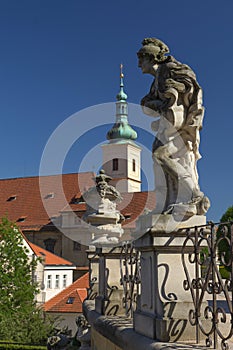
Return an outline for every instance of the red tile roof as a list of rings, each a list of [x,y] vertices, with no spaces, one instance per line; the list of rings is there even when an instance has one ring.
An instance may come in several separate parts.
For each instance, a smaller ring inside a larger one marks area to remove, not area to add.
[[[81,288],[77,289],[77,291],[82,302],[86,299],[87,295],[87,289],[85,288]]]
[[[121,224],[126,228],[127,226],[128,228],[135,227],[135,220],[141,215],[142,215],[145,209],[153,210],[155,207],[155,194],[154,190],[149,192],[142,192],[126,193],[122,193],[121,195],[123,199],[121,203],[118,204],[118,210],[124,215],[129,217]]]
[[[87,173],[57,175],[38,177],[30,177],[0,180],[0,218],[7,215],[10,220],[15,221],[20,228],[24,231],[28,231],[33,230],[38,231],[43,229],[50,230],[57,229],[51,222],[50,217],[58,217],[62,211],[68,211],[72,210],[76,212],[77,216],[82,217],[86,209],[86,204],[81,201],[78,204],[78,199],[82,199],[82,193],[87,189],[94,186],[94,173],[86,172]],[[117,205],[122,214],[129,216],[122,224],[126,227],[131,228],[135,226],[135,221],[139,215],[141,215],[146,208],[152,210],[155,206],[155,196],[154,192],[137,192],[133,193],[122,193],[123,201]],[[49,214],[45,211],[44,204],[49,207]],[[60,181],[62,184],[62,189],[59,185]],[[24,217],[23,221],[18,220]]]
[[[54,254],[34,244],[27,240],[27,241],[29,245],[36,255],[37,257],[41,257],[45,259],[45,265],[55,265],[72,266],[74,267],[73,263]]]
[[[46,312],[67,313],[82,313],[82,304],[87,295],[87,289],[89,286],[89,274],[87,273],[78,279],[71,285],[49,300],[44,303],[43,307]]]
[[[72,202],[72,200],[78,192],[83,191],[94,185],[94,181],[93,180],[94,174],[90,172],[85,172],[87,173],[56,175],[37,177],[29,177],[9,179],[0,179],[0,217],[7,216],[9,220],[16,222],[24,231],[29,230],[39,230],[47,225],[46,230],[50,227],[53,228],[49,216],[59,216],[60,212],[67,204]],[[43,204],[43,200],[45,204],[50,204],[50,215],[48,215]],[[20,217],[25,217],[25,221],[17,222],[17,221]],[[63,192],[62,194],[59,184],[61,180]],[[41,199],[40,186],[40,182],[42,179],[41,193],[42,191],[42,197]]]
[[[130,228],[135,227],[135,221],[138,217],[138,216],[142,215],[145,209],[153,210],[155,207],[155,194],[154,190],[149,192],[143,192],[125,193],[121,193],[122,198],[122,202],[118,203],[117,208],[125,217],[126,215],[126,220],[122,222],[122,226]],[[77,216],[81,217],[86,209],[86,204],[76,204],[74,203],[65,207],[62,211],[64,212],[73,210],[72,211],[76,212]]]

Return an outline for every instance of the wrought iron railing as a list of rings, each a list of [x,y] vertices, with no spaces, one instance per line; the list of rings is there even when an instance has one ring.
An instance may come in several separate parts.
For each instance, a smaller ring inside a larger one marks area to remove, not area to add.
[[[120,276],[121,274],[120,282],[123,288],[123,306],[125,310],[126,317],[133,317],[133,312],[136,308],[137,298],[140,292],[140,285],[141,281],[140,274],[140,266],[139,251],[136,251],[132,245],[133,244],[126,243],[121,247],[120,266]]]
[[[115,315],[123,312],[126,317],[133,317],[133,311],[135,310],[137,297],[139,293],[140,279],[140,265],[139,252],[135,250],[131,244],[123,242],[120,246],[108,249],[98,249],[94,252],[89,252],[88,256],[89,260],[90,282],[90,286],[87,299],[96,299],[96,297],[102,297],[103,303],[103,313],[107,315]],[[111,280],[111,274],[118,275],[119,285],[112,285]],[[114,271],[109,270],[107,263],[108,260],[115,260],[115,266]],[[121,302],[115,303],[114,299],[117,293],[121,300]],[[98,271],[93,272],[93,265],[95,263],[99,266]]]
[[[217,348],[219,341],[223,350],[228,349],[228,340],[232,338],[233,334],[233,252],[233,223],[223,223],[216,225],[210,222],[208,225],[200,227],[190,228],[186,230],[186,236],[182,250],[182,261],[186,277],[183,288],[191,293],[194,308],[189,311],[189,318],[190,322],[196,329],[196,342],[199,343],[204,336],[207,345]]]
[[[191,299],[193,306],[189,311],[189,322],[195,327],[196,333],[196,343],[201,343],[205,340],[206,345],[212,347],[217,348],[220,342],[223,350],[227,350],[229,341],[233,336],[233,223],[222,223],[218,225],[210,223],[208,225],[190,228],[183,231],[181,230],[177,234],[182,240],[181,255],[182,263],[186,278],[183,282],[184,289],[191,295]],[[131,243],[125,243],[117,247],[111,248],[98,248],[93,252],[89,253],[90,269],[90,287],[88,295],[88,299],[97,299],[103,306],[100,311],[106,315],[124,315],[129,318],[133,318],[133,313],[136,308],[137,301],[137,297],[140,293],[141,282],[140,253]],[[114,260],[114,268],[112,271],[108,266],[108,260]],[[111,282],[118,279],[117,284]],[[94,263],[97,267],[93,270]],[[114,279],[110,278],[115,274]]]

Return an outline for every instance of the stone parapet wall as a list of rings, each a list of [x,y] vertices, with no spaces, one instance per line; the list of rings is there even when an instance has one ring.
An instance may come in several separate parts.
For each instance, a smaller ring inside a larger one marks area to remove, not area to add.
[[[111,341],[99,333],[93,328],[91,334],[91,349],[100,350],[121,350],[123,349],[117,346]]]
[[[205,350],[205,347],[201,347],[190,345],[172,342],[171,343],[158,341],[142,335],[134,331],[132,321],[131,319],[125,317],[115,316],[102,316],[95,311],[94,305],[93,301],[85,301],[83,310],[84,314],[91,326],[91,338],[92,342],[91,347],[92,350],[161,350],[159,349],[173,350],[177,349],[184,350],[200,349]]]

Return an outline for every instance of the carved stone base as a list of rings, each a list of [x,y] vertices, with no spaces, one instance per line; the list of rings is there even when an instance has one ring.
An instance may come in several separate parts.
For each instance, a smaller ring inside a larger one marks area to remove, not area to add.
[[[151,212],[140,216],[136,223],[136,229],[134,233],[135,238],[140,235],[149,231],[158,232],[168,233],[180,230],[185,228],[198,226],[206,224],[206,217],[202,215],[195,215],[189,218],[186,218],[182,216],[176,216],[169,214],[154,214]]]
[[[184,288],[187,284],[187,278],[191,281],[195,280],[198,275],[195,266],[189,258],[194,249],[192,240],[186,241],[186,233],[183,229],[205,223],[205,217],[199,216],[193,217],[184,222],[176,222],[177,229],[170,232],[166,230],[169,224],[174,222],[174,218],[170,215],[151,215],[146,218],[148,224],[152,225],[151,229],[135,241],[135,246],[141,253],[141,293],[138,299],[137,308],[134,317],[134,328],[136,332],[156,340],[165,342],[186,341],[190,341],[195,340],[195,329],[189,321],[189,312],[194,310],[194,305],[191,292],[188,288]],[[207,307],[207,301],[202,299],[202,308]],[[201,315],[205,314],[201,309]]]
[[[107,217],[102,217],[98,215],[93,215],[92,218],[91,225],[89,229],[92,234],[93,239],[91,240],[90,245],[103,247],[106,246],[115,246],[119,241],[123,233],[123,230],[120,224],[114,223],[110,224]],[[103,223],[104,219],[107,222],[104,224],[100,224],[101,222],[101,218]]]
[[[134,330],[139,333],[150,338],[155,339],[162,342],[195,342],[196,338],[195,327],[191,325],[185,314],[185,310],[187,311],[194,306],[190,303],[182,302],[184,303],[172,303],[171,308],[180,309],[175,317],[165,317],[161,318],[147,314],[137,311],[134,314]],[[211,326],[209,321],[202,319],[202,324],[206,326],[207,322],[209,322],[209,327]]]
[[[125,310],[123,307],[122,302],[123,296],[124,298],[123,290],[122,290],[117,289],[113,290],[109,297],[105,299],[101,296],[97,296],[95,299],[95,311],[102,315],[125,315]]]

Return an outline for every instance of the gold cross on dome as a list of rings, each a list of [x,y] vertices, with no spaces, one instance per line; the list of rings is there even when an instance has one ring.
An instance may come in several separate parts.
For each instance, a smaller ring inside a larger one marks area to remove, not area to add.
[[[123,70],[123,64],[120,64],[120,78],[123,78],[124,77]]]

